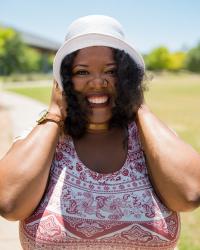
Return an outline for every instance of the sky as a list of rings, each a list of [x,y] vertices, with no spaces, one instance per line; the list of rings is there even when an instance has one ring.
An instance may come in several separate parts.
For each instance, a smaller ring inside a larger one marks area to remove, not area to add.
[[[0,0],[0,24],[10,25],[19,29],[39,35],[61,43],[63,42],[68,25],[77,18],[83,16],[91,14],[102,14],[111,16],[117,19],[122,25],[127,39],[135,45],[142,53],[146,53],[159,46],[165,46],[171,51],[186,50],[196,45],[200,40],[200,0],[194,0],[136,0],[61,0]]]

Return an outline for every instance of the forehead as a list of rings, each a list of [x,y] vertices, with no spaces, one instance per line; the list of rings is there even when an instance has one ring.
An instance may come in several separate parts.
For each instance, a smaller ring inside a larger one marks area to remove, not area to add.
[[[84,61],[88,62],[90,61],[97,60],[97,57],[99,62],[99,60],[106,61],[114,61],[113,53],[113,49],[108,47],[100,46],[92,46],[94,47],[90,47],[84,48],[79,50],[74,60],[74,63],[76,63],[80,61]]]

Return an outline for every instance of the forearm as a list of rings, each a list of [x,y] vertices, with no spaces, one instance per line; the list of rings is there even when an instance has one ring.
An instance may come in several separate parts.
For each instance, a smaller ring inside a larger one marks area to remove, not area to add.
[[[143,108],[138,111],[138,125],[141,139],[145,154],[147,159],[150,177],[155,189],[160,197],[167,206],[173,210],[180,211],[184,211],[192,209],[198,206],[200,201],[200,155],[189,145],[185,143],[178,137],[151,112],[147,109]]]
[[[38,204],[44,192],[47,182],[50,168],[58,138],[60,129],[56,123],[52,122],[48,122],[36,126],[32,131],[25,139],[17,141],[12,147],[6,155],[0,162],[0,210],[3,216],[7,217],[9,219],[22,219],[28,216]]]

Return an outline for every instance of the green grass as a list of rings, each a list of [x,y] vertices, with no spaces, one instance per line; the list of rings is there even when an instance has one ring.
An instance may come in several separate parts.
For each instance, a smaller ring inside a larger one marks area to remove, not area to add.
[[[145,94],[146,101],[153,111],[165,122],[173,129],[187,142],[191,144],[194,148],[200,152],[200,75],[178,74],[176,75],[172,74],[156,75],[153,80],[148,84],[149,90]],[[181,235],[179,243],[179,250],[200,250],[200,209],[198,209],[193,212],[181,214],[182,220],[182,226]],[[50,94],[51,92],[50,87],[13,88],[8,88],[11,91],[31,97],[45,103],[49,103]]]
[[[200,76],[192,75],[187,75],[173,76],[169,75],[171,76],[158,77],[154,79],[149,84],[149,90],[145,94],[147,102],[153,111],[159,116],[161,120],[165,121],[168,125],[170,127],[176,131],[182,139],[191,144],[194,148],[200,152]]]
[[[181,236],[179,242],[179,249],[182,250],[200,250],[200,209],[198,209],[192,212],[182,213],[181,216],[182,225],[181,230]]]
[[[0,76],[0,82],[5,83],[3,84],[10,82],[18,82],[31,81],[44,80],[48,80],[52,79],[52,73],[47,74],[45,73],[14,73],[8,76]]]
[[[35,87],[10,87],[6,88],[6,86],[4,89],[9,91],[14,92],[18,94],[24,95],[37,100],[43,103],[48,104],[50,99],[51,93],[51,88],[48,86],[37,87],[39,86]]]

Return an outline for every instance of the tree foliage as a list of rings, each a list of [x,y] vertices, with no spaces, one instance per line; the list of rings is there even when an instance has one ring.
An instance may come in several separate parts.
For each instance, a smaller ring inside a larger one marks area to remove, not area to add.
[[[22,63],[23,67],[21,68],[23,68],[22,72],[26,73],[33,72],[37,72],[41,71],[40,63],[41,61],[41,55],[37,50],[30,48],[26,46],[24,48],[23,55],[23,59]]]
[[[171,53],[167,48],[162,46],[154,49],[147,55],[145,57],[145,61],[147,69],[152,70],[163,70],[178,71],[184,68],[186,55],[184,52],[177,52]]]
[[[44,54],[40,52],[35,49],[31,48],[24,44],[20,37],[20,35],[12,29],[8,28],[0,27],[0,75],[9,75],[12,73],[18,73],[41,72],[49,72],[52,68],[52,55]]]
[[[171,53],[170,56],[170,61],[168,66],[168,70],[173,71],[178,71],[182,69],[184,69],[185,66],[186,54],[185,52],[173,52],[175,53]]]
[[[21,40],[19,36],[13,29],[0,27],[0,74],[3,75],[7,75],[13,72],[19,72],[21,69],[23,58],[24,45]]]
[[[160,70],[167,69],[169,67],[170,59],[170,54],[167,48],[165,47],[159,47],[154,49],[146,56],[145,61],[147,69],[152,70]]]
[[[193,72],[200,72],[200,42],[199,42],[196,47],[195,47],[188,51],[186,59],[186,63],[185,64],[187,69]]]

